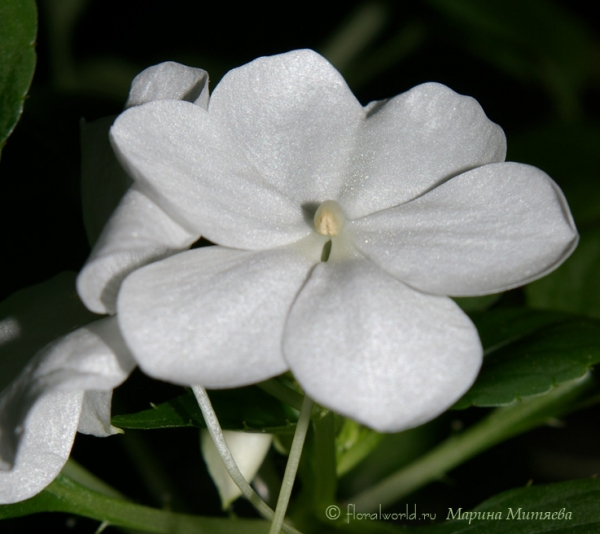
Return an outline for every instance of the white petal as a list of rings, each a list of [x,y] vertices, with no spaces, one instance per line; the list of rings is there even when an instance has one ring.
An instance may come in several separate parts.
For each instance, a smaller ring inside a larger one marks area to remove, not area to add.
[[[240,471],[246,480],[250,482],[254,479],[268,452],[272,441],[272,435],[266,434],[224,431],[223,436]],[[202,453],[211,477],[216,486],[220,496],[223,509],[227,509],[231,503],[237,499],[242,493],[229,474],[208,431],[201,430],[201,445]]]
[[[181,384],[201,384],[207,387],[234,387],[254,383],[281,373],[288,369],[281,353],[281,340],[287,313],[310,268],[316,261],[290,247],[262,252],[249,252],[213,247],[187,251],[133,272],[124,282],[118,298],[118,316],[123,334],[141,368],[151,376]]]
[[[341,76],[331,64],[320,55],[310,50],[298,50],[284,54],[260,58],[226,74],[211,96],[209,113],[224,129],[235,146],[239,146],[246,159],[271,186],[293,199],[299,205],[322,202],[328,199],[336,198],[341,187],[354,144],[355,132],[365,113]]]
[[[110,390],[124,381],[135,366],[135,362],[123,340],[115,317],[107,317],[84,326],[48,345],[37,355],[35,364],[30,371],[33,383],[30,387],[34,390],[42,392],[47,389],[72,390],[76,389],[93,390]]]
[[[56,391],[110,390],[124,381],[133,368],[135,364],[119,333],[115,317],[110,317],[89,324],[49,344],[40,351],[1,394],[0,417],[2,424],[0,431],[0,453],[5,464],[12,462],[19,446],[18,440],[21,434],[16,430],[23,427],[31,409],[48,395]]]
[[[65,272],[45,282],[16,292],[0,304],[0,391],[10,384],[21,372],[40,349],[50,342],[77,327],[89,323],[97,317],[86,309],[77,296],[75,289],[75,273]]]
[[[219,244],[238,248],[261,249],[292,243],[310,232],[303,210],[264,179],[237,145],[230,140],[220,124],[211,119],[210,115],[198,106],[182,101],[157,101],[128,110],[117,119],[111,130],[113,146],[121,162],[149,196],[182,226]]]
[[[77,282],[79,294],[87,307],[97,313],[115,313],[117,296],[122,280],[131,272],[144,265],[186,249],[199,238],[199,234],[190,233],[177,223],[143,193],[134,186],[125,195],[100,236],[78,278]]]
[[[208,105],[209,94],[208,89],[208,73],[202,69],[190,67],[177,63],[169,61],[147,68],[134,78],[126,105],[127,108],[158,100],[172,99],[193,102],[206,109]]]
[[[123,432],[110,424],[111,418],[112,390],[104,391],[95,391],[89,390],[84,392],[83,403],[77,431],[84,434],[94,435],[100,437],[105,437]]]
[[[83,395],[83,391],[54,391],[42,397],[31,408],[22,424],[14,426],[5,424],[4,419],[0,425],[0,456],[4,457],[6,453],[4,447],[8,441],[19,444],[18,452],[14,458],[14,450],[10,451],[11,461],[7,464],[0,461],[0,503],[8,504],[28,499],[43,490],[59,473],[68,459],[77,428]],[[5,415],[4,396],[0,401],[0,414]],[[9,470],[3,472],[2,468]]]
[[[90,243],[94,244],[111,214],[133,181],[119,163],[110,144],[108,132],[116,117],[112,116],[87,123],[83,120],[81,126],[82,150],[82,198],[84,222]],[[133,81],[126,107],[132,107],[156,100],[173,99],[194,102],[205,110],[208,106],[208,74],[204,70],[185,66],[174,62],[165,62],[142,71]]]
[[[506,150],[506,141],[502,129],[487,118],[481,107],[473,98],[460,95],[439,83],[426,83],[387,101],[375,102],[367,106],[368,116],[357,133],[354,154],[344,189],[338,199],[350,218],[356,218],[403,203],[423,193],[438,184],[457,174],[488,163],[504,161]]]
[[[373,261],[402,281],[426,292],[456,296],[473,296],[510,289],[543,276],[563,262],[577,245],[578,236],[564,196],[558,187],[545,173],[531,166],[513,163],[487,165],[456,177],[409,203],[354,221],[349,225],[354,233],[356,247]]]
[[[62,468],[68,457],[79,422],[85,387],[110,389],[125,379],[134,364],[121,338],[114,318],[93,323],[59,339],[57,337],[82,324],[87,323],[95,317],[82,305],[75,292],[75,273],[64,273],[50,280],[16,293],[0,304],[0,503],[10,503],[26,499],[36,494],[52,481]]]
[[[321,263],[315,268],[293,307],[284,333],[284,354],[295,376],[308,395],[324,406],[379,431],[398,431],[413,427],[432,419],[447,409],[469,388],[476,376],[481,363],[482,351],[476,329],[463,312],[448,298],[426,295],[409,288],[366,260]]]

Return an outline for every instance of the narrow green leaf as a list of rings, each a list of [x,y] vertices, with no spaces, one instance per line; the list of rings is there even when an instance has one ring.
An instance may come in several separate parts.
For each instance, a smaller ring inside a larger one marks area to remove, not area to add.
[[[112,525],[135,529],[147,532],[163,534],[237,534],[241,532],[248,534],[266,534],[269,529],[269,524],[261,520],[235,519],[226,519],[187,515],[158,510],[109,497],[89,489],[60,474],[55,481],[42,492],[34,497],[25,501],[9,505],[0,506],[0,519],[19,517],[41,512],[65,512],[104,521]]]
[[[223,429],[250,432],[283,433],[293,432],[297,416],[284,404],[256,387],[248,387],[231,390],[216,390],[209,393],[214,408]],[[112,418],[112,424],[120,428],[139,429],[152,429],[182,427],[207,428],[195,398],[190,391],[181,396],[152,408],[135,414],[117,415]]]
[[[383,439],[384,435],[375,431],[365,427],[350,419],[344,419],[341,429],[336,438],[337,475],[341,477],[362,461]]]
[[[489,407],[506,405],[522,398],[542,394],[561,384],[584,376],[592,366],[600,361],[600,322],[589,318],[557,313],[520,309],[491,310],[472,317],[479,330],[486,353],[482,369],[476,383],[453,408],[461,409],[472,405]]]
[[[23,104],[33,76],[36,61],[36,57],[34,48],[37,30],[37,12],[35,2],[31,0],[1,0],[0,5],[0,151],[18,121],[23,109]]]

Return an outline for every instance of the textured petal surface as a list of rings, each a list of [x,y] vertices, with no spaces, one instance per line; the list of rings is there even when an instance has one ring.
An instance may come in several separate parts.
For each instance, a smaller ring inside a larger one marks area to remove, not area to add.
[[[118,299],[118,318],[126,341],[142,369],[151,376],[183,384],[201,384],[207,387],[234,387],[254,383],[281,373],[288,368],[281,354],[281,340],[288,311],[313,262],[305,255],[289,247],[263,252],[250,252],[214,247],[188,251],[145,267],[133,273],[124,282]]]
[[[380,431],[398,431],[416,426],[439,415],[455,402],[474,381],[481,363],[482,351],[476,329],[467,317],[450,299],[423,294],[406,286],[366,260],[321,263],[315,268],[293,307],[284,333],[284,354],[296,378],[309,395],[324,406]]]
[[[223,436],[240,471],[246,480],[250,482],[254,479],[268,452],[272,442],[272,435],[267,434],[224,431]],[[243,494],[229,474],[217,449],[208,431],[203,429],[201,433],[201,450],[210,475],[219,493],[223,509],[227,509],[231,503]]]
[[[43,490],[59,473],[68,459],[76,432],[83,396],[83,391],[56,391],[45,396],[32,407],[22,425],[14,427],[12,431],[19,434],[19,449],[16,458],[8,464],[0,462],[0,503],[8,504],[28,499]],[[0,433],[7,429],[3,420]],[[2,468],[11,468],[11,471],[2,471]],[[4,436],[0,435],[1,441],[5,441]]]
[[[111,425],[112,390],[100,391],[87,390],[84,394],[81,414],[79,419],[78,432],[85,434],[101,437],[105,437],[123,432],[121,430]]]
[[[115,318],[107,318],[87,325],[51,343],[41,350],[14,381],[0,393],[0,468],[8,472],[0,473],[0,499],[4,498],[6,503],[27,498],[40,491],[55,477],[66,461],[78,426],[85,389],[109,390],[121,383],[133,368],[134,363],[120,335]],[[10,490],[11,485],[26,488]]]
[[[131,185],[132,180],[119,163],[110,144],[108,132],[116,117],[108,117],[89,123],[82,121],[81,127],[82,149],[82,198],[84,222],[90,243],[95,244],[105,224],[123,196]],[[132,107],[156,100],[172,99],[192,102],[207,110],[209,97],[208,84],[208,74],[204,70],[185,66],[174,62],[165,62],[145,70],[133,80],[126,108]],[[141,214],[139,203],[128,200],[120,208],[118,227],[122,226],[126,217],[127,223],[133,220],[137,222]],[[126,229],[126,239],[140,229],[134,227]],[[143,254],[139,244],[135,248],[139,254],[153,257],[153,250]],[[153,221],[143,221],[142,232],[153,225]],[[169,220],[165,232],[170,233],[174,222]],[[160,208],[154,207],[147,215],[152,216]],[[95,306],[94,310],[104,314],[108,311]],[[129,205],[135,213],[129,215],[125,213]],[[123,235],[115,235],[115,239],[121,239]],[[105,233],[103,247],[108,238]],[[152,239],[146,235],[141,239]],[[145,198],[146,205],[151,202]],[[159,227],[160,221],[154,227]]]
[[[78,292],[87,307],[97,313],[115,313],[117,296],[122,280],[131,272],[144,265],[186,249],[199,238],[199,234],[193,234],[187,231],[166,214],[160,207],[134,186],[125,195],[103,231],[78,278]]]
[[[240,147],[228,138],[221,124],[213,120],[210,115],[198,106],[181,101],[158,101],[130,109],[120,116],[110,131],[116,153],[127,170],[141,185],[144,191],[181,225],[219,244],[239,248],[262,249],[291,243],[308,234],[310,229],[301,206],[275,189],[246,158]]]
[[[157,65],[147,68],[135,77],[132,83],[128,99],[126,104],[126,108],[132,107],[156,100],[164,100],[169,99],[182,100],[195,103],[206,109],[208,105],[209,96],[208,85],[208,73],[202,69],[190,67],[174,62],[164,62]]]
[[[65,272],[45,282],[16,292],[0,304],[0,392],[16,378],[40,349],[52,341],[76,328],[92,321],[97,317],[86,309],[78,297],[75,288],[75,273]]]
[[[487,118],[480,105],[473,98],[460,95],[440,84],[427,82],[389,100],[370,104],[367,108],[367,118],[361,124],[357,133],[351,166],[345,181],[344,188],[338,199],[350,218],[356,218],[406,202],[453,176],[457,174],[488,163],[505,161],[506,141],[502,129]]]
[[[502,291],[537,279],[560,265],[576,247],[578,236],[564,196],[556,184],[543,172],[533,167],[514,163],[501,163],[488,165],[460,175],[409,203],[365,217],[350,224],[357,248],[377,264],[402,281],[426,292],[455,296],[471,296]]]
[[[354,145],[354,134],[366,114],[342,77],[326,59],[310,50],[298,50],[284,54],[260,58],[228,73],[217,86],[211,98],[209,113],[224,130],[234,145],[239,146],[246,159],[271,186],[293,199],[299,205],[318,203],[337,197],[345,175]]]

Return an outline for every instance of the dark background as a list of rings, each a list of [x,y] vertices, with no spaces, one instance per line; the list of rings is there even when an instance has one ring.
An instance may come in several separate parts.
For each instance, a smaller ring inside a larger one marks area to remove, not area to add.
[[[80,186],[79,122],[119,113],[126,99],[129,82],[137,72],[160,61],[173,60],[208,70],[213,88],[224,73],[255,58],[301,48],[330,51],[341,28],[357,13],[380,13],[384,22],[374,38],[341,69],[361,103],[391,97],[425,81],[439,81],[460,93],[475,96],[491,119],[503,126],[508,138],[508,159],[539,165],[561,184],[569,198],[580,230],[597,227],[600,217],[588,205],[600,200],[600,40],[593,2],[505,0],[485,1],[486,9],[471,8],[478,2],[447,2],[439,0],[406,2],[318,1],[307,0],[301,3],[168,1],[160,0],[56,0],[39,3],[38,66],[21,121],[5,146],[0,163],[0,227],[2,231],[2,276],[0,280],[0,300],[21,288],[43,281],[64,270],[79,271],[90,251],[81,217]],[[569,417],[562,427],[539,429],[488,451],[407,502],[419,502],[419,512],[441,512],[449,507],[469,509],[495,493],[533,481],[539,483],[588,476],[600,471],[600,420],[598,412],[587,410]],[[174,501],[173,507],[197,513],[219,513],[219,503],[199,455],[195,430],[139,432],[103,440],[79,435],[73,455],[89,469],[140,502],[159,507]],[[117,406],[124,411],[137,410],[173,397],[181,391],[173,386],[152,384],[136,373],[124,391],[118,391]],[[44,525],[44,532],[94,532],[97,522],[55,515],[2,522],[2,532],[12,532],[21,521]],[[180,497],[158,497],[142,472],[158,458],[167,460],[157,472],[168,479]],[[482,416],[483,410],[451,413],[435,423],[430,432],[437,436]],[[253,515],[250,507],[241,501],[235,510],[242,515]],[[517,290],[505,300],[522,304],[524,295]],[[281,469],[283,458],[271,458],[274,469]]]

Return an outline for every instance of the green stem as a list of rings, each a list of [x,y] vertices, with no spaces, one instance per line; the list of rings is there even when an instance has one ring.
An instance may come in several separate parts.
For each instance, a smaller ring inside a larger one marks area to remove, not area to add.
[[[236,534],[240,532],[247,534],[266,534],[268,525],[265,521],[255,519],[219,518],[187,515],[160,510],[109,497],[85,487],[61,474],[42,492],[28,500],[13,504],[0,506],[0,520],[43,512],[63,512],[91,518],[112,525],[149,533],[164,534]]]
[[[406,467],[386,478],[374,486],[347,501],[354,504],[357,511],[368,513],[387,506],[406,496],[430,482],[439,479],[450,470],[483,451],[498,443],[541,424],[551,417],[564,413],[568,403],[590,384],[586,377],[560,385],[547,394],[524,401],[519,401],[507,407],[497,409],[484,419],[461,434],[451,437],[441,444]]]
[[[62,469],[61,474],[78,483],[92,490],[116,499],[127,500],[125,496],[115,489],[94,475],[74,460],[75,459],[70,458]]]
[[[238,467],[226,443],[218,420],[206,391],[203,387],[193,385],[192,390],[197,400],[200,407],[209,432],[229,474],[242,493],[251,503],[264,518],[268,519],[272,519],[277,516],[272,509],[264,502],[245,479]],[[289,534],[300,534],[300,532],[288,525],[280,525],[283,531]]]
[[[287,386],[276,379],[271,379],[257,384],[257,386],[267,393],[281,401],[298,410],[301,410],[304,396]]]
[[[305,396],[293,440],[291,449],[277,503],[276,510],[269,534],[279,534],[284,520],[292,489],[296,475],[306,435],[311,418],[313,402],[306,394]]]

